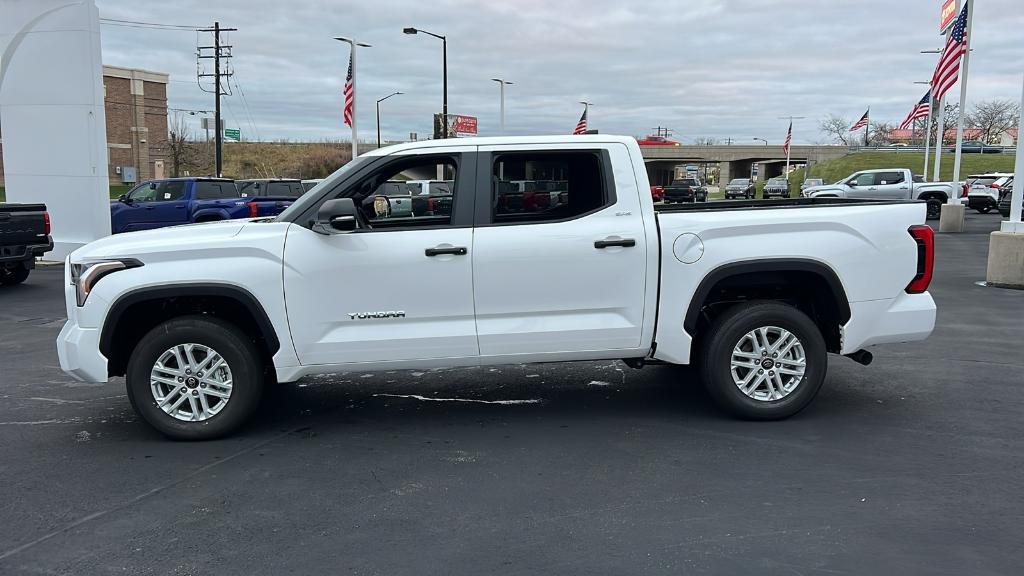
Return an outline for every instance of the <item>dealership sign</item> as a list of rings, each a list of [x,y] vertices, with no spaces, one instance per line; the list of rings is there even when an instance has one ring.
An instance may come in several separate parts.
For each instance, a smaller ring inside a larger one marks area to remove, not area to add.
[[[477,118],[473,116],[461,115],[450,115],[451,131],[457,134],[477,135]]]
[[[947,29],[954,21],[958,13],[958,0],[944,0],[941,7],[940,16],[940,25],[939,27],[940,33],[945,33]]]

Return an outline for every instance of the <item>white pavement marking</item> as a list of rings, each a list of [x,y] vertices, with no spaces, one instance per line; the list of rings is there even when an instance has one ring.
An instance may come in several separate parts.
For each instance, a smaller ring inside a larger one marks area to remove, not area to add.
[[[486,400],[453,398],[434,398],[417,395],[390,394],[382,393],[372,395],[375,397],[388,397],[414,399],[424,401],[447,402],[456,402],[507,405],[534,404],[541,403],[540,399],[502,400]]]

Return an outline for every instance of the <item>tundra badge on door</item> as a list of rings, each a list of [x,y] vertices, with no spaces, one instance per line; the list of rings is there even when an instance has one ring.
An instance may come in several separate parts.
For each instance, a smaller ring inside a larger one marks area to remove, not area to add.
[[[378,312],[371,312],[349,313],[348,314],[351,320],[359,319],[373,319],[396,318],[404,318],[406,315],[404,311],[382,311]]]

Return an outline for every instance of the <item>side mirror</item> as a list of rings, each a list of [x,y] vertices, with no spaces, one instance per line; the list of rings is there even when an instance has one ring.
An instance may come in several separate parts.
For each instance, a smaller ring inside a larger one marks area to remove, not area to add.
[[[151,190],[155,190],[157,186],[155,182],[151,182],[149,185],[149,187]]]
[[[322,204],[317,213],[317,217],[314,226],[314,231],[323,234],[335,234],[352,232],[358,228],[358,217],[355,205],[351,198],[342,198],[327,201]]]
[[[852,187],[850,188],[857,187],[857,184],[855,180],[849,180],[851,181],[847,182],[847,186]]]
[[[118,198],[117,200],[122,203],[128,204],[131,202],[129,202],[127,194],[121,194]]]

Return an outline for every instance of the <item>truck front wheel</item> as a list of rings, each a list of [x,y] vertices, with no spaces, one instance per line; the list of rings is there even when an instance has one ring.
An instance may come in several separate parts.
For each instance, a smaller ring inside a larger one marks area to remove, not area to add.
[[[785,418],[797,413],[809,404],[819,391],[827,372],[827,349],[819,329],[809,317],[795,307],[775,302],[755,302],[734,306],[716,318],[708,329],[710,336],[701,350],[700,359],[701,378],[709,393],[719,406],[738,417],[756,420],[772,420]]]
[[[130,356],[126,372],[127,394],[134,409],[149,424],[168,437],[179,440],[204,440],[226,435],[241,426],[257,407],[263,388],[263,363],[254,343],[236,326],[218,319],[200,316],[188,316],[171,319],[160,324],[143,337]]]

